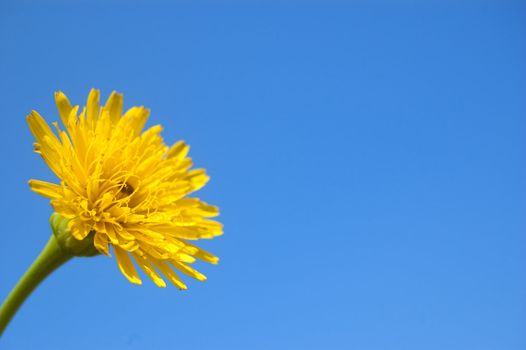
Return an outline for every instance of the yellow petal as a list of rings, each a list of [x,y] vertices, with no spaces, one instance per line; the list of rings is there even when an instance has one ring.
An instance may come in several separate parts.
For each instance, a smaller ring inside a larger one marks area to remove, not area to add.
[[[122,114],[123,108],[123,95],[118,93],[114,90],[109,97],[104,108],[106,110],[109,112],[111,123],[114,125],[118,122]]]
[[[219,262],[219,258],[211,253],[190,243],[186,241],[184,241],[185,244],[192,248],[196,249],[198,251],[192,254],[194,256],[199,259],[213,264],[217,264]]]
[[[100,105],[99,106],[100,98],[100,91],[95,89],[91,89],[90,94],[89,92],[86,108],[86,119],[89,126],[93,129],[98,118]]]
[[[32,111],[28,117],[27,115],[27,121],[29,125],[31,131],[37,141],[41,146],[46,145],[52,146],[53,148],[57,148],[60,144],[56,136],[43,118],[38,112]]]
[[[69,101],[64,93],[58,90],[55,94],[55,99],[57,108],[62,121],[64,126],[67,128],[69,127],[69,119],[72,108],[72,107]]]
[[[201,273],[185,264],[181,263],[177,261],[171,260],[170,262],[173,266],[187,275],[196,279],[200,281],[204,281],[208,278],[202,274]]]
[[[131,283],[138,284],[143,284],[139,277],[136,270],[134,265],[127,252],[117,246],[114,246],[114,250],[118,265],[120,270]]]
[[[141,132],[149,116],[149,110],[143,107],[132,107],[127,111],[119,121],[118,126],[123,126],[130,127],[131,131],[130,136],[135,137]]]
[[[193,216],[214,217],[219,215],[219,209],[217,206],[213,206],[201,201],[196,198],[183,198],[176,201],[175,204],[181,211],[185,215]]]
[[[107,256],[109,255],[108,237],[105,234],[98,232],[95,234],[94,241],[94,245],[97,249],[100,252]]]
[[[109,239],[112,244],[118,244],[117,231],[116,233],[115,227],[114,225],[110,223],[106,223],[105,226],[105,230],[107,235]]]
[[[62,198],[63,192],[61,186],[51,183],[38,180],[31,179],[29,183],[30,188],[35,192],[45,197],[52,199],[57,199]]]
[[[64,199],[60,198],[62,199],[57,199],[51,200],[51,204],[53,208],[57,213],[66,218],[71,219],[77,216],[78,215],[77,208],[71,204],[70,200],[68,199]]]
[[[173,255],[173,260],[174,260],[185,263],[193,263],[197,260],[192,256],[187,254],[181,253],[177,253]]]
[[[172,158],[181,160],[185,158],[187,155],[189,151],[190,147],[186,145],[184,141],[179,141],[171,147],[170,148],[167,153],[166,157],[167,159],[171,159]]]
[[[180,289],[185,290],[187,289],[187,287],[172,269],[163,261],[154,259],[153,262],[156,267],[175,285]]]
[[[209,181],[209,177],[206,173],[204,169],[195,169],[190,171],[189,171],[186,177],[188,181],[189,180],[192,187],[192,191],[196,191],[200,189]]]
[[[84,240],[82,239],[86,238],[90,231],[90,229],[84,225],[80,219],[75,220],[75,219],[72,220],[68,222],[68,227],[70,230],[73,237],[79,240]]]
[[[141,269],[157,286],[162,288],[166,287],[166,282],[162,279],[154,268],[145,257],[143,257],[136,253],[132,253],[133,256]]]

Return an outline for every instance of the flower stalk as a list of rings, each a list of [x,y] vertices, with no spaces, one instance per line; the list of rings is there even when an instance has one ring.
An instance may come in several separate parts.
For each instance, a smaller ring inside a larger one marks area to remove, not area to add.
[[[21,278],[0,307],[0,337],[8,324],[20,307],[33,291],[49,274],[72,258],[74,256],[65,252],[59,245],[54,235],[53,234],[40,254]]]

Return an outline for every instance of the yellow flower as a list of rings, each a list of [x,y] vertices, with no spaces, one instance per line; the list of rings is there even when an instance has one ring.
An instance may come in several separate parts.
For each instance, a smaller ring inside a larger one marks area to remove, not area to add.
[[[222,224],[207,218],[218,216],[218,208],[186,196],[204,186],[209,179],[203,169],[190,170],[193,162],[187,156],[190,147],[181,141],[170,147],[166,146],[160,134],[162,128],[159,124],[142,132],[150,111],[143,107],[134,107],[123,113],[123,96],[113,91],[104,106],[99,105],[100,91],[92,89],[88,97],[86,107],[78,114],[79,106],[72,107],[66,96],[61,91],[55,94],[56,103],[65,131],[55,123],[56,135],[37,111],[32,111],[27,119],[32,133],[36,139],[35,150],[43,159],[60,180],[60,185],[36,180],[29,180],[30,188],[37,193],[51,199],[51,204],[56,212],[69,221],[67,226],[75,239],[82,240],[92,238],[95,249],[108,256],[111,245],[120,270],[133,283],[142,284],[132,260],[160,287],[166,286],[161,274],[181,289],[187,289],[174,269],[199,280],[206,280],[205,276],[189,266],[196,258],[214,264],[218,262],[219,258],[187,241],[214,237],[222,234]]]

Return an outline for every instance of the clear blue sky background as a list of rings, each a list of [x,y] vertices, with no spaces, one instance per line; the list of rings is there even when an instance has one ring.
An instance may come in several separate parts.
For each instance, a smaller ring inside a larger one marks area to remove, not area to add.
[[[0,7],[1,214],[0,298],[5,296],[48,239],[49,202],[28,190],[28,178],[54,179],[32,148],[32,140],[24,116],[35,108],[50,121],[57,120],[52,92],[63,89],[74,103],[83,103],[91,86],[100,88],[105,97],[114,89],[124,93],[126,106],[145,105],[152,109],[150,124],[163,123],[165,141],[188,140],[196,164],[207,168],[213,179],[199,197],[221,206],[226,235],[202,244],[223,258],[218,266],[198,265],[210,277],[206,283],[188,281],[190,290],[158,289],[149,281],[141,287],[130,285],[119,272],[114,258],[76,259],[53,275],[31,296],[0,341],[1,349],[260,349],[517,350],[526,348],[526,4],[519,1],[429,1],[424,4],[411,1],[256,3],[205,1],[140,4],[83,1],[75,5],[2,0]]]

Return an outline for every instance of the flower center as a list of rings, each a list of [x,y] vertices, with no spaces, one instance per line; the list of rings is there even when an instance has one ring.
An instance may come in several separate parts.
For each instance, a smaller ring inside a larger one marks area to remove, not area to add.
[[[120,193],[125,194],[123,195],[127,196],[131,195],[134,191],[134,189],[129,183],[125,182],[122,186],[120,190]]]

